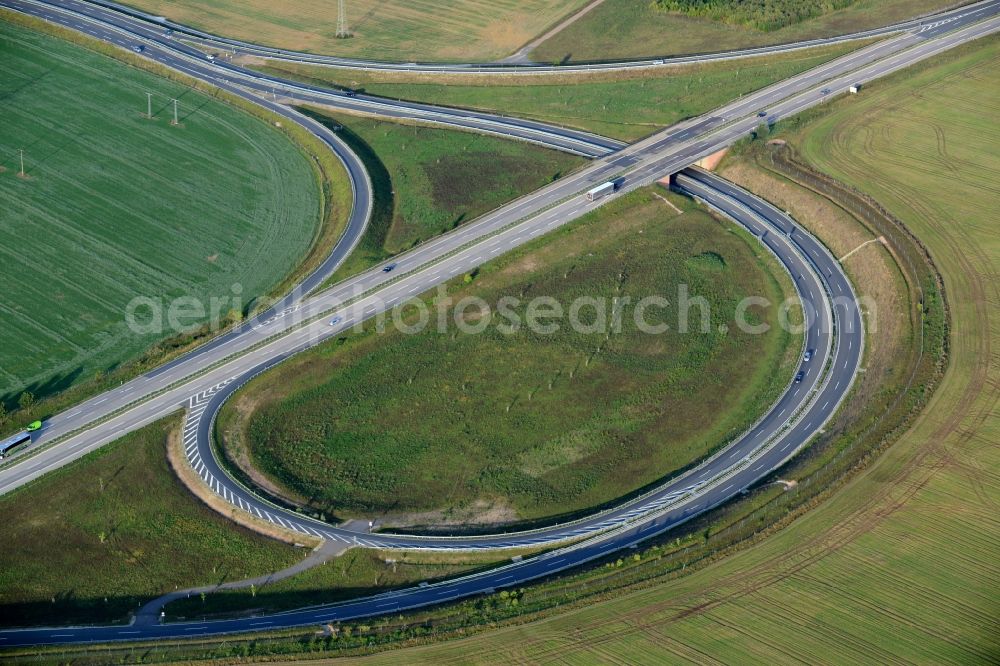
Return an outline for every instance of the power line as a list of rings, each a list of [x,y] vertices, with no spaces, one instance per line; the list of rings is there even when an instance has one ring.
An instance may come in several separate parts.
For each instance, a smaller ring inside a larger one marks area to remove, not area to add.
[[[345,0],[338,0],[338,20],[336,38],[345,38],[350,37],[350,32],[348,31],[345,4]]]

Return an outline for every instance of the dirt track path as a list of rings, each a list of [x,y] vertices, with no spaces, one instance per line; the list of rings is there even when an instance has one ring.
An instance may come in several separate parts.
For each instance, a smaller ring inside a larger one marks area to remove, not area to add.
[[[591,3],[567,18],[540,36],[533,40],[510,56],[499,61],[501,62],[512,63],[523,63],[530,62],[529,53],[539,46],[542,43],[557,34],[589,12],[604,2],[604,0],[595,0]]]

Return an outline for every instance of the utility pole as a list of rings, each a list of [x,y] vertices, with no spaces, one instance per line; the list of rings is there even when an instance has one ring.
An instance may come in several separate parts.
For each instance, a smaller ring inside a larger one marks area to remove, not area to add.
[[[148,92],[146,93],[147,97],[147,118],[152,119],[151,106],[151,98],[152,94]]]
[[[20,169],[19,176],[23,177],[25,176],[24,165],[24,156],[23,158],[24,150],[19,148],[20,162]]]
[[[346,38],[350,36],[347,26],[345,3],[345,0],[338,0],[338,20],[336,38]]]
[[[173,102],[173,109],[174,113],[173,116],[172,125],[178,125],[178,114],[177,107],[178,101],[176,98],[172,100]]]

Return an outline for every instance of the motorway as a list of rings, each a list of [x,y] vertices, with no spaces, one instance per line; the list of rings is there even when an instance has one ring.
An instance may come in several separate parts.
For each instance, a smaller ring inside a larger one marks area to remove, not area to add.
[[[260,98],[276,102],[280,99],[293,104],[321,104],[348,112],[372,114],[386,119],[415,121],[527,141],[587,157],[603,156],[626,146],[622,142],[579,130],[493,114],[389,99],[314,86],[263,74],[237,65],[220,58],[209,62],[204,53],[182,41],[164,36],[161,28],[116,12],[96,10],[89,3],[72,0],[0,0],[0,6],[30,14],[124,48],[142,47],[144,56],[192,77],[218,85],[224,84],[256,93]]]
[[[582,542],[486,572],[428,586],[420,586],[350,602],[257,617],[232,620],[147,625],[14,630],[0,632],[0,646],[5,646],[189,637],[327,623],[396,612],[514,586],[591,561],[675,527],[752,485],[794,455],[835,411],[855,375],[863,353],[863,325],[850,284],[837,262],[814,237],[799,229],[786,214],[734,186],[699,170],[688,170],[677,176],[677,185],[738,222],[762,241],[796,278],[796,287],[804,301],[816,303],[816,315],[806,332],[806,344],[817,349],[816,358],[804,366],[808,376],[783,396],[773,410],[737,443],[673,482],[660,496],[643,500],[649,505],[640,512],[615,518],[615,527]],[[801,410],[791,422],[787,410]],[[797,395],[809,395],[803,406]]]
[[[108,0],[51,0],[56,4],[72,7],[77,12],[105,20],[130,19],[133,26],[140,22],[162,34],[168,28],[174,32],[175,38],[183,39],[210,51],[348,69],[420,73],[502,74],[522,73],[534,74],[637,69],[726,60],[772,54],[825,45],[889,35],[905,31],[917,31],[928,26],[934,27],[963,18],[987,2],[974,3],[873,29],[832,37],[715,53],[621,61],[589,62],[570,64],[511,63],[499,62],[473,63],[452,63],[384,62],[301,52],[263,46],[212,34]]]
[[[494,114],[389,99],[314,86],[268,75],[236,65],[221,57],[209,62],[203,52],[174,37],[166,37],[160,24],[132,17],[133,12],[112,11],[85,0],[0,0],[0,5],[42,18],[125,48],[143,47],[145,56],[173,69],[216,85],[238,87],[274,102],[280,98],[292,104],[320,104],[348,112],[372,114],[384,118],[428,123],[527,141],[588,157],[602,157],[624,148],[624,143],[583,131]],[[850,54],[846,62],[856,66],[870,62],[911,45],[915,39],[927,38],[1000,12],[1000,0],[986,0],[949,13],[869,49]],[[795,92],[794,77],[781,85],[784,92]]]
[[[568,568],[672,527],[729,498],[772,471],[808,441],[834,413],[849,388],[863,352],[863,328],[850,285],[835,259],[781,212],[729,184],[694,170],[678,177],[678,185],[742,223],[778,256],[794,277],[801,297],[818,314],[807,333],[808,345],[818,350],[801,384],[792,385],[758,425],[700,467],[642,497],[581,521],[524,533],[475,537],[426,537],[380,534],[360,536],[276,507],[239,486],[215,465],[208,443],[211,418],[226,395],[252,375],[371,316],[447,280],[591,210],[604,201],[587,202],[579,193],[613,177],[624,178],[624,191],[645,185],[666,174],[673,173],[747,134],[762,120],[755,112],[764,107],[770,122],[822,102],[821,86],[838,95],[854,82],[868,81],[1000,28],[995,10],[984,22],[979,15],[927,30],[899,35],[743,98],[702,117],[695,118],[593,162],[584,169],[400,256],[392,274],[376,267],[314,296],[299,300],[226,339],[48,420],[33,455],[21,457],[0,469],[0,492],[7,492],[187,403],[190,407],[184,434],[189,456],[208,484],[234,505],[295,531],[370,545],[436,548],[482,548],[557,542],[592,534],[583,542],[482,575],[329,608],[226,623],[205,623],[205,628],[177,625],[143,628],[141,637],[134,628],[95,628],[84,630],[40,630],[0,633],[0,644],[121,639],[250,630],[385,613],[518,583]],[[260,97],[228,81],[229,72],[209,63],[200,72],[211,82],[258,101]],[[335,311],[343,320],[334,328],[327,321]],[[295,111],[270,103],[287,117]],[[38,3],[24,2],[22,8],[37,9]]]

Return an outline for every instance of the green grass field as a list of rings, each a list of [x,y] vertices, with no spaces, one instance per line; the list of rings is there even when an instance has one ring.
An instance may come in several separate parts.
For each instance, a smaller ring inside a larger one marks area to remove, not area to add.
[[[995,546],[1000,538],[998,464],[1000,377],[995,350],[1000,341],[1000,249],[994,220],[1000,134],[993,119],[1000,110],[1000,92],[992,83],[1000,73],[1000,39],[990,38],[938,59],[936,63],[867,88],[864,96],[842,100],[790,136],[817,165],[867,191],[900,217],[928,247],[945,279],[951,310],[950,362],[942,383],[912,428],[872,466],[820,506],[761,543],[695,573],[563,615],[446,644],[390,652],[372,661],[423,663],[522,661],[553,663],[623,660],[632,662],[707,661],[750,663],[992,663],[1000,650],[996,629],[1000,594]],[[944,172],[954,190],[939,186]]]
[[[261,69],[274,74],[328,85],[333,84],[362,89],[373,94],[394,98],[489,111],[574,127],[625,140],[635,140],[681,120],[701,114],[743,95],[816,66],[857,48],[858,44],[810,49],[774,57],[750,59],[736,63],[721,63],[687,66],[643,73],[535,76],[522,76],[505,78],[461,76],[442,82],[440,77],[368,73],[272,62]]]
[[[662,11],[650,0],[605,0],[602,4],[541,44],[528,55],[532,60],[544,62],[634,58],[713,52],[797,41],[850,33],[889,24],[957,4],[948,0],[864,0],[821,3],[816,1],[738,2],[727,0],[694,3],[683,0],[670,0],[672,4],[684,4],[691,13]],[[788,23],[779,29],[759,30],[751,24],[759,13]],[[715,12],[720,10],[723,20],[697,17],[699,11]],[[820,10],[819,15],[801,20],[797,16],[805,10]],[[780,9],[791,10],[796,16],[781,14]],[[837,4],[847,6],[835,11],[830,10]]]
[[[222,315],[275,288],[301,261],[315,241],[322,201],[316,174],[302,151],[288,138],[251,116],[180,85],[63,41],[0,22],[0,169],[0,226],[7,287],[0,296],[4,325],[0,333],[0,398],[10,403],[25,389],[40,397],[90,379],[135,357],[161,339],[175,334],[165,321],[163,333],[135,334],[126,325],[126,308],[133,297],[144,296],[166,304],[179,296],[192,296],[209,308],[211,298],[225,299],[219,309]],[[172,97],[179,99],[179,127],[170,126]],[[147,91],[153,93],[154,120],[145,119]],[[204,323],[210,315],[180,319],[183,325]],[[19,151],[23,147],[26,177],[20,177]]]
[[[486,265],[472,285],[453,285],[453,300],[474,293],[495,306],[502,295],[523,300],[513,308],[523,317],[525,302],[536,296],[551,296],[567,306],[578,296],[639,298],[658,293],[679,306],[679,284],[711,303],[711,330],[703,335],[697,308],[688,334],[678,332],[677,310],[665,316],[672,329],[656,336],[640,332],[626,308],[620,333],[575,333],[566,321],[551,336],[522,329],[508,334],[490,326],[480,335],[459,333],[453,322],[442,335],[433,326],[419,334],[363,335],[300,357],[251,384],[227,411],[243,412],[242,400],[257,406],[247,425],[236,428],[258,467],[317,508],[340,515],[389,515],[392,522],[508,522],[582,510],[624,495],[696,460],[744,428],[776,397],[794,363],[785,357],[791,337],[775,327],[765,335],[749,335],[732,326],[736,303],[744,296],[760,294],[779,304],[783,298],[779,270],[755,243],[678,198],[685,212],[677,213],[651,189],[613,203],[526,249]],[[752,316],[774,324],[777,308],[755,309]],[[586,309],[581,321],[593,322],[593,309]],[[223,430],[233,429],[224,416]]]
[[[358,247],[330,281],[336,281],[492,210],[507,202],[541,187],[585,163],[584,159],[523,142],[451,130],[393,123],[374,119],[309,111],[321,121],[342,125],[339,133],[363,159],[371,177],[376,204],[368,230]]]
[[[509,55],[565,16],[586,4],[584,0],[504,0],[497,2],[482,0],[456,0],[405,2],[398,0],[351,0],[346,3],[348,24],[352,38],[337,39],[337,3],[324,0],[214,0],[208,3],[195,0],[129,0],[129,5],[225,36],[283,48],[364,58],[406,61],[415,60],[488,61]]]
[[[202,504],[177,482],[166,460],[166,436],[170,429],[179,427],[177,419],[168,419],[139,430],[13,493],[0,498],[0,509],[7,518],[0,529],[0,626],[121,621],[143,601],[175,589],[255,576],[284,568],[304,556],[304,552],[240,528]]]
[[[203,599],[196,597],[176,601],[164,608],[170,620],[218,617],[246,613],[277,612],[386,592],[392,589],[416,585],[420,582],[449,578],[509,562],[502,554],[480,553],[461,553],[443,554],[412,552],[404,553],[366,549],[353,549],[332,560],[295,576],[258,589],[229,591],[208,595]]]

